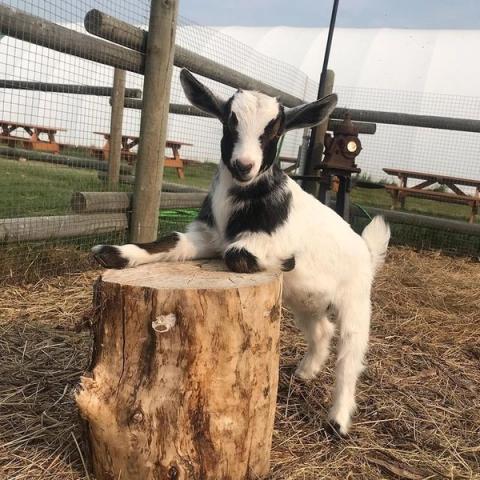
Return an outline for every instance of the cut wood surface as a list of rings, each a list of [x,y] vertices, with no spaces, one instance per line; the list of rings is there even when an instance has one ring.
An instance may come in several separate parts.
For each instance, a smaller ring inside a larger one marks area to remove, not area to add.
[[[219,261],[198,261],[183,263],[157,263],[119,271],[107,270],[95,285],[94,299],[96,310],[94,347],[90,374],[84,377],[76,400],[85,421],[95,479],[150,480],[156,479],[201,480],[245,480],[262,478],[269,473],[270,453],[278,380],[279,354],[279,326],[281,307],[281,275],[265,272],[249,275],[232,273]]]

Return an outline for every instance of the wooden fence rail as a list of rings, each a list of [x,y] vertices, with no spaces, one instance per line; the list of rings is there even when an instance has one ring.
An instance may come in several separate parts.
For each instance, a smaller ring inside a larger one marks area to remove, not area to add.
[[[84,236],[89,235],[97,235],[114,231],[125,231],[128,227],[128,221],[126,213],[97,213],[82,215],[63,215],[0,219],[0,242],[14,242],[48,240],[53,239]]]
[[[131,210],[132,204],[132,193],[126,192],[75,192],[71,198],[71,204],[72,210],[76,213],[81,213],[118,212],[122,212]],[[162,192],[161,197],[160,209],[200,208],[207,194],[200,192]]]
[[[72,55],[106,65],[137,73],[144,73],[144,55],[140,53],[91,36],[86,34],[75,31],[9,6],[0,3],[0,33],[14,38],[41,46],[63,53]]]
[[[174,65],[183,68],[187,68],[193,72],[216,81],[235,88],[241,88],[249,90],[259,90],[271,96],[278,97],[286,107],[298,106],[305,101],[270,85],[250,77],[246,75],[177,45],[175,48]],[[84,21],[85,27],[88,32],[139,52],[145,52],[145,47],[147,43],[148,32],[142,29],[128,24],[97,10],[91,10],[86,16]]]
[[[30,81],[25,81],[0,79],[0,88],[24,90],[45,92],[48,93],[60,93],[86,95],[97,96],[111,96],[113,92],[112,87],[109,87],[86,85],[62,84]],[[142,96],[142,92],[140,89],[130,88],[125,88],[125,97],[133,99],[140,99]]]
[[[169,106],[169,113],[183,115],[194,116],[208,118],[214,118],[213,116],[191,105],[171,103]],[[367,122],[357,122],[356,120],[355,124],[358,128],[360,134],[375,134],[376,130],[376,124]],[[138,99],[125,99],[124,108],[137,109],[141,110],[143,107],[143,101]],[[330,119],[328,123],[328,130],[333,130],[338,126],[343,123],[343,120],[335,119]]]

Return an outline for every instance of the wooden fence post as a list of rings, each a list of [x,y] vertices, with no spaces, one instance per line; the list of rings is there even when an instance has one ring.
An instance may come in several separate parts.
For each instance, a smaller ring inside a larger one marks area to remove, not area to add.
[[[95,285],[94,300],[97,314],[94,329],[95,336],[90,375],[83,377],[76,401],[84,418],[95,478],[99,480],[169,480],[255,480],[268,475],[278,381],[279,355],[279,332],[281,305],[281,274],[263,272],[250,275],[236,274],[225,270],[224,262],[212,261],[149,264],[132,269],[106,271]]]
[[[320,124],[314,129],[315,134],[314,141],[314,145],[311,153],[312,161],[308,162],[310,169],[305,169],[304,174],[307,175],[314,175],[318,174],[318,171],[314,169],[322,160],[324,145],[324,137],[328,127],[329,119],[325,119],[327,120]],[[322,91],[322,96],[330,95],[333,91],[334,79],[334,71],[330,70],[327,70],[326,78],[323,93]],[[302,183],[302,187],[308,192],[316,196],[318,195],[319,183],[313,180],[304,180]]]
[[[118,185],[120,176],[122,131],[125,96],[126,75],[126,71],[121,69],[115,68],[114,73],[113,85],[111,101],[111,114],[110,137],[110,148],[108,158],[108,183],[113,186]]]
[[[147,242],[155,240],[157,234],[159,205],[164,162],[171,80],[175,42],[176,22],[178,7],[178,0],[152,0],[145,63],[144,88],[144,98],[140,130],[140,140],[137,159],[132,221],[130,231],[130,240],[134,242]]]

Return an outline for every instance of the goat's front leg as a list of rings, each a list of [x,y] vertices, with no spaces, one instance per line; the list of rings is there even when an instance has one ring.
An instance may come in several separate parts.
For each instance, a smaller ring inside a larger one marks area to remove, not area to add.
[[[200,258],[212,258],[219,255],[218,242],[216,232],[203,222],[198,220],[191,223],[188,227],[186,233],[174,232],[168,235],[164,236],[153,242],[140,244],[128,244],[120,246],[106,245],[98,245],[92,248],[93,257],[104,267],[119,269],[137,266],[143,264],[161,261],[182,261]]]
[[[243,237],[229,244],[224,252],[224,257],[228,268],[234,272],[243,273],[253,273],[266,270],[275,271],[290,271],[294,269],[295,265],[295,257],[292,253],[288,251],[288,247],[276,245],[275,239],[268,235],[255,233]]]

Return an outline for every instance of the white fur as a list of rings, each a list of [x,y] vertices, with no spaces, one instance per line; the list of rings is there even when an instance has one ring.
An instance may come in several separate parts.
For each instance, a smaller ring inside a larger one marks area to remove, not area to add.
[[[334,402],[330,412],[330,419],[338,423],[341,434],[347,433],[355,406],[355,386],[363,367],[363,362],[368,343],[370,316],[370,291],[375,272],[383,262],[390,235],[389,229],[381,217],[376,217],[365,229],[362,237],[355,233],[345,221],[332,210],[304,191],[290,178],[286,183],[291,195],[291,207],[286,222],[271,234],[243,232],[232,243],[225,238],[225,229],[234,207],[228,191],[235,182],[227,168],[221,163],[219,175],[212,188],[212,208],[215,219],[215,228],[211,228],[200,222],[193,222],[174,249],[166,253],[151,255],[135,245],[119,246],[122,257],[128,260],[130,266],[153,261],[176,260],[211,257],[224,254],[226,250],[233,247],[244,248],[257,257],[258,264],[264,269],[278,271],[286,259],[295,256],[295,269],[284,274],[284,302],[292,312],[307,341],[308,349],[296,372],[302,379],[312,379],[318,374],[327,358],[334,328],[328,317],[330,310],[336,313],[339,335]],[[232,106],[239,121],[239,141],[235,148],[236,153],[255,162],[255,173],[260,169],[261,160],[258,139],[266,124],[278,114],[278,104],[276,100],[256,92],[241,92],[235,95]]]
[[[255,178],[261,168],[263,156],[259,138],[266,126],[279,112],[279,104],[276,99],[255,91],[240,91],[234,95],[231,108],[238,120],[238,139],[232,153],[232,158],[243,164],[253,163],[253,167],[249,174],[250,179]]]

